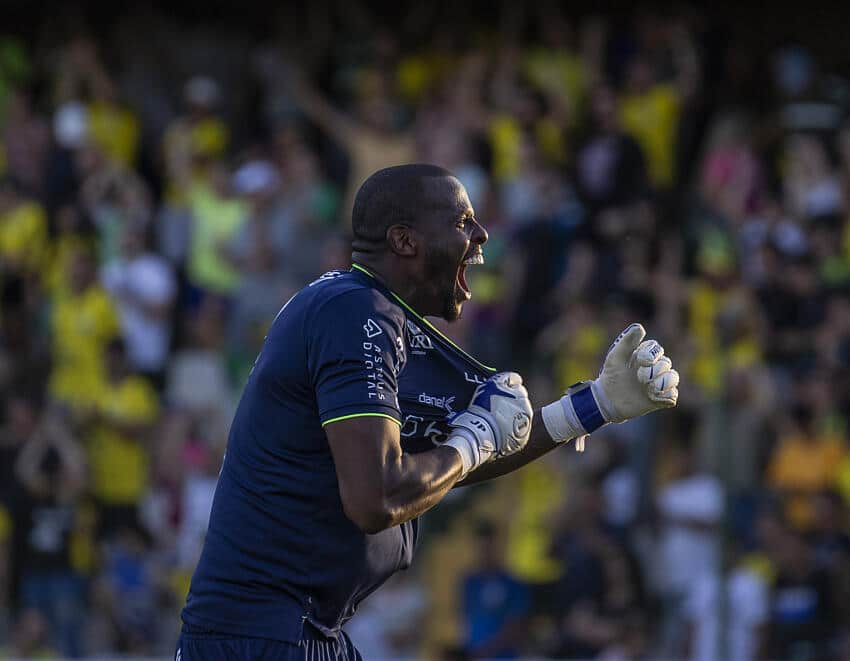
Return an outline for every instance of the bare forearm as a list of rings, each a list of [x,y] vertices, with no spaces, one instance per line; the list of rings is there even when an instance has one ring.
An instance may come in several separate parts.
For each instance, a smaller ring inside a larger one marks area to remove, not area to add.
[[[42,430],[38,429],[27,441],[24,445],[17,458],[14,469],[17,477],[24,485],[33,490],[40,491],[47,484],[39,468],[45,453],[48,449],[47,440]]]
[[[348,145],[351,139],[351,121],[342,113],[335,108],[303,79],[296,79],[292,87],[294,97],[299,109],[322,129],[344,145]]]
[[[44,432],[49,435],[49,440],[52,441],[52,445],[61,457],[62,463],[76,474],[82,474],[85,467],[85,455],[83,450],[75,438],[71,434],[67,425],[57,419],[53,419],[48,422]]]
[[[454,485],[461,475],[462,463],[459,455],[454,449],[447,447],[440,447],[427,452],[415,454],[402,453],[385,477],[385,494],[386,512],[388,516],[387,527],[397,525],[417,517],[438,503]]]
[[[551,438],[543,423],[542,417],[539,408],[534,414],[531,434],[528,442],[523,450],[509,456],[489,461],[468,475],[463,481],[458,483],[457,486],[466,486],[498,477],[514,471],[522,467],[563,444],[556,444]]]

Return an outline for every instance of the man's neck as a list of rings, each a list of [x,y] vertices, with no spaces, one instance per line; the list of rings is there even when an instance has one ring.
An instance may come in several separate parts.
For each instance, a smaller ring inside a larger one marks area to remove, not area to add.
[[[387,262],[365,253],[354,251],[352,255],[352,262],[364,268],[371,275],[415,309],[419,311],[417,306],[421,304],[415,284],[415,279],[386,263]],[[421,314],[428,314],[426,311]]]

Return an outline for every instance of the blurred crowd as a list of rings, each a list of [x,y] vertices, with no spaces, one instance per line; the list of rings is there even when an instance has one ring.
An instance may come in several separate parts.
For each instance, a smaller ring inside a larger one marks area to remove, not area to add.
[[[850,228],[850,85],[804,45],[780,44],[769,53],[754,53],[740,33],[722,32],[694,7],[671,12],[635,11],[626,21],[505,3],[495,26],[446,22],[423,6],[393,30],[359,4],[328,2],[282,14],[274,38],[258,40],[226,24],[186,24],[152,11],[132,11],[105,27],[45,18],[37,39],[0,38],[0,656],[171,655],[188,583],[200,549],[232,412],[270,321],[290,295],[325,271],[349,266],[348,225],[353,193],[368,174],[385,165],[419,161],[440,164],[459,176],[489,234],[485,265],[470,269],[473,300],[448,332],[483,362],[521,371],[538,406],[596,372],[612,336],[637,319],[664,345],[683,377],[677,410],[602,429],[581,455],[567,447],[496,483],[458,490],[427,517],[419,562],[365,602],[350,631],[367,658],[556,658],[838,659],[850,654]]]

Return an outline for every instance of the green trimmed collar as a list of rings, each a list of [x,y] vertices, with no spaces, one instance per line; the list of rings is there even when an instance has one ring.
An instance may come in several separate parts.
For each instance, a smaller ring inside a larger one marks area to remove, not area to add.
[[[387,290],[390,294],[405,310],[433,332],[446,343],[459,352],[468,359],[481,368],[488,371],[497,372],[496,368],[485,365],[476,359],[460,347],[432,324],[432,323],[419,314],[398,295],[387,287]],[[363,273],[377,282],[379,282],[376,276],[360,264],[352,263],[352,269],[355,269]]]

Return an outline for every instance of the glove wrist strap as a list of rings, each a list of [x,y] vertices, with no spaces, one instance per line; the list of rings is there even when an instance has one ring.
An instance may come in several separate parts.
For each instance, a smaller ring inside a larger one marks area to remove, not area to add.
[[[574,410],[583,428],[589,433],[594,431],[605,424],[607,421],[596,395],[596,388],[591,384],[586,384],[586,387],[581,388],[573,393],[568,392],[566,396],[569,397]]]
[[[586,383],[581,383],[571,387],[561,399],[543,407],[541,411],[544,424],[551,438],[558,444],[590,433],[604,425],[606,421],[597,403],[590,385]]]

